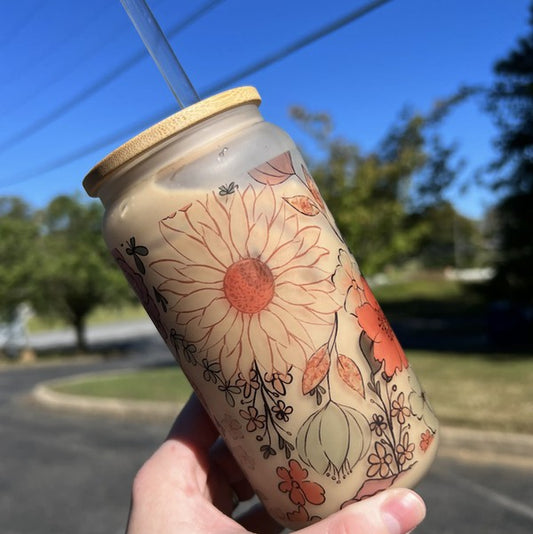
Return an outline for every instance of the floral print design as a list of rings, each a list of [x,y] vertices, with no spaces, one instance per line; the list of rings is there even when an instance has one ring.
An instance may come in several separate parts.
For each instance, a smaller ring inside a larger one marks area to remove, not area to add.
[[[385,478],[390,474],[393,457],[387,450],[385,446],[380,442],[375,442],[375,451],[369,455],[368,460],[370,466],[367,471],[367,476],[372,477],[378,476],[381,478]]]
[[[242,430],[242,424],[236,419],[229,414],[226,413],[220,422],[218,427],[224,429],[225,438],[226,436],[234,440],[240,440],[244,438]]]
[[[278,475],[283,481],[279,483],[278,487],[281,492],[289,494],[289,498],[293,504],[304,506],[307,503],[317,505],[322,504],[325,500],[324,490],[319,484],[307,480],[308,476],[308,471],[302,467],[297,460],[290,460],[288,465],[289,469],[282,467],[278,467],[276,471]]]
[[[125,276],[128,282],[134,291],[163,339],[166,340],[168,336],[168,332],[162,322],[160,311],[155,301],[152,297],[144,282],[143,275],[145,272],[143,262],[134,254],[143,254],[147,247],[136,247],[142,251],[128,248],[125,250],[131,250],[131,254],[135,259],[137,268],[140,270],[137,272],[129,265],[120,251],[116,248],[112,250],[112,255]],[[132,237],[128,243],[129,247],[135,247],[135,238]]]
[[[149,250],[133,236],[121,244],[126,256],[117,248],[112,253],[180,364],[190,370],[204,385],[197,390],[201,397],[209,388],[225,407],[214,418],[242,466],[254,470],[259,457],[270,463],[280,491],[290,503],[281,514],[293,523],[306,524],[320,519],[320,506],[326,502],[326,489],[317,480],[340,484],[356,470],[367,477],[346,504],[368,497],[400,480],[431,447],[437,432],[437,420],[415,377],[410,375],[407,359],[352,255],[348,251],[314,183],[303,164],[297,173],[289,151],[249,171],[250,184],[229,182],[185,205],[160,221],[160,231],[168,253],[153,260]],[[321,246],[321,232],[331,229],[339,244],[336,253]],[[299,397],[308,411],[302,418],[293,400]],[[355,331],[357,341],[348,346],[345,339],[352,339]],[[153,286],[145,282],[148,276],[157,281]],[[355,408],[364,405],[366,415]],[[279,465],[280,455],[288,464]]]
[[[387,424],[383,415],[379,414],[373,414],[372,419],[370,426],[371,431],[375,433],[378,437],[382,436],[382,435],[387,428]]]
[[[398,463],[403,466],[405,464],[409,461],[411,461],[414,457],[413,451],[415,450],[415,444],[409,441],[409,435],[407,432],[403,434],[402,442],[396,446],[396,450],[398,454]]]
[[[420,420],[423,420],[425,423],[432,431],[436,431],[438,425],[438,421],[426,395],[421,386],[417,380],[412,380],[410,384],[412,388],[412,391],[409,395],[409,401],[412,413]]]
[[[426,452],[429,448],[433,441],[434,437],[434,433],[430,430],[429,429],[420,435],[420,440],[419,447],[421,451]]]
[[[390,325],[377,301],[373,295],[364,277],[361,277],[361,282],[366,302],[356,308],[356,313],[357,319],[361,327],[373,343],[373,357],[384,364],[384,372],[388,377],[392,377],[397,371],[401,371],[409,366],[402,348],[399,343]]]
[[[329,251],[317,245],[320,232],[319,227],[301,221],[286,203],[279,203],[270,186],[258,192],[250,186],[243,191],[237,189],[232,195],[221,198],[214,193],[201,200],[188,204],[161,222],[161,234],[173,252],[173,259],[162,259],[150,265],[164,280],[157,289],[168,298],[168,305],[186,339],[219,360],[224,359],[229,378],[238,373],[247,375],[255,361],[264,371],[286,373],[290,365],[302,368],[313,346],[307,330],[315,326],[331,324],[337,305],[331,297],[334,288],[323,265]]]
[[[407,418],[411,415],[411,411],[405,404],[405,396],[402,391],[398,396],[396,400],[392,401],[392,405],[391,414],[392,417],[397,419],[400,425],[405,424]]]
[[[349,313],[355,316],[357,308],[361,307],[365,302],[365,295],[362,283],[362,276],[354,259],[350,257],[349,253],[345,249],[340,249],[338,256],[338,265],[334,274],[332,280],[340,295],[344,296],[343,303],[344,309]]]
[[[297,509],[291,512],[287,512],[287,517],[290,521],[297,522],[307,522],[321,519],[317,515],[311,518],[307,509],[306,505],[319,505],[324,503],[326,499],[324,488],[318,483],[308,480],[308,470],[302,468],[298,461],[294,460],[289,460],[288,468],[281,466],[276,469],[277,476],[282,480],[278,485],[279,491],[288,494],[289,499],[292,504],[297,505]]]
[[[412,385],[416,385],[409,394],[409,404],[404,392],[399,390],[394,382],[397,376],[408,368],[408,363],[404,353],[394,333],[353,258],[348,252],[339,248],[337,267],[332,280],[340,295],[343,310],[351,316],[360,330],[359,348],[368,365],[368,372],[367,390],[371,397],[370,402],[378,409],[372,415],[369,425],[369,429],[374,438],[374,447],[367,457],[367,479],[355,494],[353,498],[345,503],[354,502],[373,494],[390,486],[416,464],[415,451],[416,446],[410,435],[411,421],[415,414],[415,407],[421,415],[424,411],[423,402],[424,398],[417,381],[412,377]],[[428,407],[428,419],[435,416]],[[424,440],[420,446],[425,447],[428,441]],[[359,392],[365,397],[365,390]]]
[[[265,426],[266,419],[265,415],[259,414],[258,410],[255,407],[251,406],[246,410],[240,410],[240,414],[243,419],[247,422],[246,429],[249,432],[253,432],[259,429],[263,429]]]

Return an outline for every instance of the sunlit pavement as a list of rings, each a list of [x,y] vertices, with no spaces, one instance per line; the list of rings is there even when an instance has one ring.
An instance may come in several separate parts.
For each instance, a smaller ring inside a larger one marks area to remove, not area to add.
[[[42,365],[24,368],[2,369],[0,373],[0,532],[7,534],[27,534],[37,532],[91,534],[123,532],[128,511],[130,486],[135,472],[166,435],[170,421],[162,420],[154,422],[55,412],[28,401],[27,394],[40,382],[63,376],[170,361],[170,357],[159,338],[146,336],[134,346],[130,357],[103,361],[87,360],[65,365]],[[507,454],[504,442],[494,453],[467,451],[463,445],[456,453],[447,446],[417,490],[425,497],[429,516],[417,532],[431,534],[524,534],[533,532],[533,468],[530,462],[513,461],[513,454]]]

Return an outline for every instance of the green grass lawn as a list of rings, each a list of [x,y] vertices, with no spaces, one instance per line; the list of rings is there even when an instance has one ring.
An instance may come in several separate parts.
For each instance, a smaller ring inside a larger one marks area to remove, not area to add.
[[[162,401],[181,403],[186,401],[192,392],[192,388],[181,370],[177,366],[173,367],[167,367],[106,375],[100,377],[88,378],[82,381],[77,380],[52,387],[56,391],[68,394],[110,398]]]
[[[454,353],[435,353],[419,351],[408,351],[409,360],[421,382],[440,419],[444,424],[482,429],[533,433],[533,355],[517,357],[493,354],[489,355]]]
[[[488,356],[474,354],[436,353],[417,351],[408,351],[409,360],[421,381],[440,419],[443,424],[482,429],[533,433],[533,365],[533,356],[520,358]],[[83,382],[64,385],[53,388],[59,391],[72,394],[177,402],[184,402],[191,393],[191,388],[179,368],[170,367],[135,372],[87,380]]]

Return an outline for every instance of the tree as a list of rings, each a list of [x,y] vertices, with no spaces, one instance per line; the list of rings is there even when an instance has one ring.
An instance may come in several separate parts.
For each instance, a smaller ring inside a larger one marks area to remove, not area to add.
[[[33,276],[38,266],[36,244],[39,232],[30,207],[21,199],[14,197],[1,197],[0,202],[0,320],[6,321],[11,319],[18,305],[29,300],[32,292],[32,284]]]
[[[507,295],[529,300],[533,299],[533,279],[531,275],[533,267],[533,243],[530,230],[533,226],[533,32],[533,1],[530,6],[530,32],[524,37],[519,39],[515,47],[502,59],[495,64],[497,79],[489,94],[489,108],[496,120],[500,133],[497,143],[499,157],[492,167],[496,177],[494,187],[504,192],[504,197],[496,208],[494,215],[497,224],[495,237],[498,249],[496,283]]]
[[[88,315],[98,306],[119,303],[132,295],[121,274],[114,264],[101,235],[101,225],[103,210],[97,202],[84,203],[76,196],[59,196],[53,200],[40,215],[41,233],[39,248],[40,257],[34,294],[34,304],[38,310],[62,317],[76,329],[78,351],[86,351],[85,327]]]
[[[438,135],[428,136],[428,127],[436,122],[417,114],[405,112],[389,131],[378,148],[367,154],[363,154],[357,145],[332,137],[331,118],[326,114],[312,114],[296,106],[291,111],[292,116],[319,144],[326,156],[323,160],[311,165],[311,171],[327,203],[335,218],[341,232],[365,273],[372,274],[392,263],[400,264],[418,251],[421,241],[428,231],[427,226],[420,218],[412,217],[413,213],[441,200],[443,193],[455,178],[456,170],[451,163],[456,148],[443,145]],[[441,117],[446,107],[443,103],[439,109]]]
[[[463,216],[456,211],[450,202],[442,201],[429,206],[411,215],[412,220],[414,225],[423,225],[425,230],[419,242],[417,253],[417,258],[424,267],[432,269],[454,266],[460,268],[478,267],[487,264],[487,246],[484,242],[484,236],[479,224],[475,221]]]

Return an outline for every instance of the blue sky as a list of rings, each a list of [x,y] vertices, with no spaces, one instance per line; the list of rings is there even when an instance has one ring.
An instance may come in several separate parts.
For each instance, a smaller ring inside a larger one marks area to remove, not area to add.
[[[0,195],[19,195],[38,208],[59,194],[82,191],[81,182],[88,169],[134,132],[77,158],[76,154],[117,132],[132,130],[131,126],[174,107],[174,99],[147,53],[134,67],[117,76],[109,74],[144,48],[118,0],[94,0],[75,4],[70,0],[20,0],[4,5],[0,29]],[[494,61],[504,56],[527,30],[528,0],[393,0],[373,12],[272,65],[232,85],[256,85],[263,98],[261,109],[265,118],[287,130],[297,142],[308,146],[309,141],[291,120],[287,110],[293,105],[302,105],[310,111],[326,111],[332,116],[336,134],[360,145],[364,151],[374,149],[405,105],[425,113],[436,99],[450,95],[461,85],[490,83]],[[206,90],[241,69],[366,3],[362,1],[271,0],[262,3],[243,0],[221,0],[216,6],[171,39],[172,46],[201,96],[208,96]],[[496,131],[478,103],[474,101],[458,107],[439,129],[446,141],[456,141],[468,163],[461,180],[468,182],[473,171],[494,156],[493,141]],[[206,4],[206,0],[150,0],[150,4],[163,29],[167,31]],[[449,193],[457,208],[466,215],[479,217],[493,199],[489,193],[471,186],[466,193]],[[68,104],[70,109],[59,115],[54,112]],[[98,83],[108,75],[110,83]],[[87,98],[82,94],[94,86]]]

